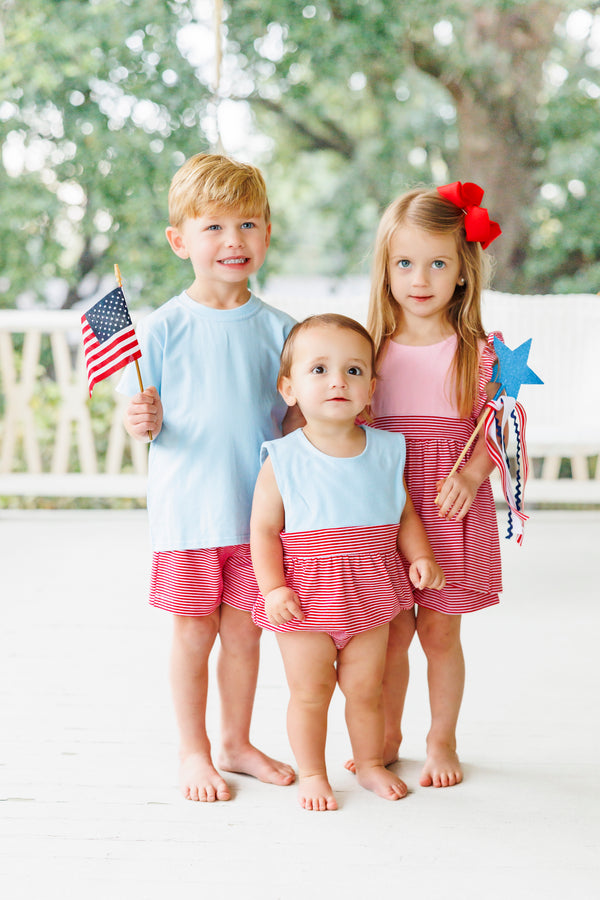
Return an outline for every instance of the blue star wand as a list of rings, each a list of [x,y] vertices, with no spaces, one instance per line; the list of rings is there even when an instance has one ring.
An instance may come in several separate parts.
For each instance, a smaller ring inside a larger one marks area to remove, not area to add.
[[[508,415],[515,421],[517,440],[517,462],[520,461],[521,448],[524,450],[524,474],[523,485],[527,475],[527,464],[524,431],[526,419],[525,413],[517,398],[520,388],[524,384],[543,384],[542,380],[527,364],[532,339],[529,339],[514,350],[510,349],[495,335],[494,347],[497,357],[490,382],[497,386],[495,395],[486,405],[488,412],[481,417],[470,438],[447,477],[451,477],[457,470],[480,431],[485,427],[486,443],[490,454],[500,471],[505,496],[509,506],[509,537],[512,536],[512,521],[510,517],[511,510],[523,522],[526,518],[522,513],[522,489],[520,473],[517,472],[516,495],[510,485],[510,474],[502,427],[498,426],[495,435],[490,435],[490,426],[495,415],[499,412],[506,421]],[[520,544],[522,538],[522,527],[519,527],[517,539]]]
[[[494,347],[498,360],[494,366],[491,383],[499,385],[492,401],[497,401],[504,391],[508,397],[516,399],[522,384],[544,384],[539,377],[527,364],[528,357],[532,339],[529,339],[514,350],[510,350],[499,338],[494,336]],[[490,420],[496,410],[486,404],[488,411],[487,415],[482,416],[464,448],[447,477],[451,477],[457,470],[480,431]]]

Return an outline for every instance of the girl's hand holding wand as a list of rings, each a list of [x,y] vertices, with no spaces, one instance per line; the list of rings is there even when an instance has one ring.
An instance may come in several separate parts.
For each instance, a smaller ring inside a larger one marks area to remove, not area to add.
[[[495,465],[488,454],[484,439],[480,439],[477,443],[471,458],[464,468],[458,472],[451,472],[446,478],[438,480],[436,487],[438,493],[435,502],[439,509],[439,516],[457,522],[463,519],[471,506],[481,485],[494,469]]]
[[[439,516],[457,522],[463,519],[474,501],[481,484],[488,478],[494,469],[495,465],[488,453],[483,433],[480,433],[488,417],[494,413],[487,405],[483,410],[473,434],[446,478],[439,479],[436,483],[437,495],[434,502],[439,508]],[[476,442],[470,459],[461,470],[457,471],[469,448],[476,438]],[[490,385],[490,390],[498,386]]]
[[[473,503],[481,482],[480,478],[472,476],[464,469],[436,482],[436,488],[438,492],[435,502],[439,507],[439,516],[457,521],[462,520]]]

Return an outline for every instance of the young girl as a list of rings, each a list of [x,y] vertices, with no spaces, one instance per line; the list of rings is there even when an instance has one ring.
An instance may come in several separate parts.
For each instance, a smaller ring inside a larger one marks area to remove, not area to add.
[[[435,561],[426,535],[403,484],[405,445],[403,436],[356,425],[356,418],[370,401],[375,385],[374,344],[361,324],[342,316],[322,314],[294,326],[284,346],[277,386],[289,407],[298,406],[307,424],[286,437],[263,444],[263,464],[257,481],[251,519],[251,554],[261,594],[253,614],[255,623],[276,632],[289,685],[288,734],[299,767],[299,800],[307,810],[330,810],[338,808],[326,773],[325,752],[328,707],[337,681],[346,699],[346,718],[360,784],[384,798],[397,801],[407,793],[406,785],[383,765],[382,681],[390,620],[413,604],[410,585],[399,556],[398,545],[410,564],[409,579],[419,589],[438,589],[444,582],[444,575]]]
[[[380,378],[371,404],[376,427],[404,433],[407,443],[406,483],[447,583],[440,592],[417,586],[413,593],[418,609],[400,613],[391,624],[384,688],[385,724],[384,763],[396,760],[401,738],[401,720],[408,679],[408,650],[415,628],[427,658],[431,721],[427,742],[427,756],[420,780],[421,785],[443,787],[458,784],[463,776],[456,750],[456,727],[464,687],[464,662],[460,639],[461,614],[498,604],[501,587],[500,554],[494,505],[488,477],[494,467],[481,436],[455,475],[446,477],[471,435],[485,403],[495,357],[481,323],[481,295],[486,269],[485,248],[501,231],[479,205],[484,192],[476,185],[455,183],[436,190],[415,189],[393,202],[383,215],[376,239],[374,280],[371,293],[368,326],[376,345]]]

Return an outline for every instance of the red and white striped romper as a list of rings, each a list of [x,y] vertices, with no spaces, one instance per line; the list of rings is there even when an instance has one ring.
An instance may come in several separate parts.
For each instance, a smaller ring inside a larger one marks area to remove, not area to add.
[[[391,621],[402,609],[410,609],[413,605],[410,583],[397,548],[397,535],[405,498],[402,476],[405,457],[405,443],[402,436],[365,427],[366,445],[360,456],[348,458],[331,457],[314,448],[300,428],[283,438],[263,444],[263,460],[269,454],[285,511],[285,529],[281,535],[286,583],[298,593],[305,621],[292,620],[281,626],[272,626],[266,615],[262,595],[254,608],[253,619],[257,625],[275,632],[314,631],[343,634],[349,637]]]
[[[428,346],[408,346],[389,341],[379,367],[380,373],[372,405],[375,427],[403,433],[407,444],[406,480],[410,496],[424,524],[437,561],[445,573],[447,584],[442,590],[413,590],[415,603],[448,614],[462,614],[499,603],[498,593],[502,590],[500,552],[495,508],[489,479],[482,484],[470,509],[462,521],[454,522],[440,518],[435,503],[437,481],[447,476],[474,430],[476,420],[486,400],[485,387],[491,378],[494,356],[491,346],[493,335],[488,336],[488,344],[481,343],[479,388],[472,415],[468,419],[460,418],[455,405],[450,372],[457,340],[455,335],[439,343]]]

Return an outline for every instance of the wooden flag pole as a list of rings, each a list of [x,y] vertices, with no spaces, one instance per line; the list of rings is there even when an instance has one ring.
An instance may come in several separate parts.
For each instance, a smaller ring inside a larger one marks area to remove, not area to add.
[[[138,381],[140,389],[140,393],[144,391],[143,381],[141,375],[141,373],[137,359],[134,359]],[[118,285],[122,290],[122,280],[119,266],[115,263],[114,267],[115,277]],[[152,433],[149,429],[148,432],[149,440],[152,441],[153,437]]]
[[[134,360],[140,389],[140,393],[144,391],[143,383],[139,366],[137,358]],[[115,275],[118,286],[122,289],[122,280],[120,271],[119,267],[116,263],[114,266]]]

